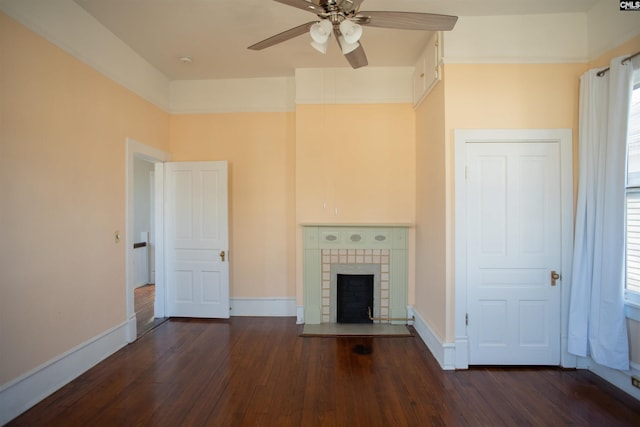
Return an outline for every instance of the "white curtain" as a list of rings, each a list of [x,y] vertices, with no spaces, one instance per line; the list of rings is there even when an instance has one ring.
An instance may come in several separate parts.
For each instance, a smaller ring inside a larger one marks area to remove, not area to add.
[[[570,353],[583,357],[590,356],[596,363],[616,369],[629,370],[629,349],[624,306],[624,263],[626,147],[628,118],[633,80],[633,68],[629,61],[623,64],[621,56],[611,61],[610,70],[602,76],[597,76],[598,70],[590,70],[581,77],[580,85],[579,140],[579,174],[572,284],[569,315],[568,349]]]

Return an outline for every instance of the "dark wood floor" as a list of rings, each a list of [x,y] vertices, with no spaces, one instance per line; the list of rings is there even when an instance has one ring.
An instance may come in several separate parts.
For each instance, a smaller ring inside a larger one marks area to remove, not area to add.
[[[465,371],[443,372],[418,337],[329,338],[301,336],[293,318],[236,318],[227,321],[171,319],[95,367],[9,424],[15,426],[388,426],[640,426],[640,403],[587,371],[570,371],[548,368],[478,368]]]
[[[154,315],[155,291],[155,284],[148,284],[134,289],[134,308],[136,313],[137,327],[137,337],[140,337],[155,327],[164,322],[167,318],[155,318]]]

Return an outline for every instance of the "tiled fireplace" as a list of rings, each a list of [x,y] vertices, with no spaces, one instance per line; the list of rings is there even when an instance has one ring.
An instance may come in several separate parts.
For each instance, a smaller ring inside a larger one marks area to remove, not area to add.
[[[305,225],[303,230],[304,246],[304,320],[306,324],[336,323],[337,299],[337,275],[373,275],[374,289],[372,316],[378,320],[374,323],[407,323],[403,321],[389,321],[388,318],[407,318],[407,287],[408,283],[407,250],[407,225],[362,226],[358,225]]]

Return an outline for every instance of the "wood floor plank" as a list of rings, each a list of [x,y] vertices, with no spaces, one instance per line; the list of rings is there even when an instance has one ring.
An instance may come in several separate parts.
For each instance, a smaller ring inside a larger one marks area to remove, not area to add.
[[[8,424],[12,426],[104,426],[125,425],[148,426],[335,426],[562,426],[568,425],[611,426],[640,426],[640,403],[589,372],[548,368],[476,368],[455,372],[442,370],[418,337],[299,337],[301,329],[292,318],[243,318],[226,320],[172,319],[121,350]]]

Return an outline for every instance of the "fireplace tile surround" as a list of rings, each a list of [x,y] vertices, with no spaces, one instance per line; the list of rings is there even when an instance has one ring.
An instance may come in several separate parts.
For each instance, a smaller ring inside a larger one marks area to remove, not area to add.
[[[322,259],[322,323],[336,323],[337,300],[337,274],[369,274],[374,276],[374,305],[372,309],[374,317],[388,316],[389,312],[389,249],[321,249]]]
[[[374,274],[374,299],[373,316],[384,318],[407,318],[408,256],[407,236],[409,225],[404,224],[382,225],[314,225],[303,225],[304,279],[304,322],[308,324],[335,323],[336,287],[336,274]],[[382,321],[378,323],[407,323],[402,321]]]

